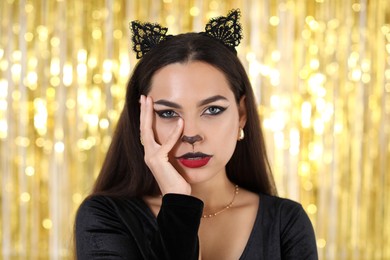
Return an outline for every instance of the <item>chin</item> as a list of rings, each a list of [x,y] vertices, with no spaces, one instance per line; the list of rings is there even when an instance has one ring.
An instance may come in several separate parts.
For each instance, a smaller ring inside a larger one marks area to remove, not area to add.
[[[204,183],[212,179],[215,179],[218,175],[222,174],[222,172],[209,169],[190,169],[184,171],[180,173],[185,180],[191,185],[200,184],[200,183]]]
[[[193,169],[181,167],[177,167],[175,166],[176,169],[183,178],[190,184],[195,184],[203,182],[211,178],[212,177],[210,174],[210,170],[195,168],[197,169]]]

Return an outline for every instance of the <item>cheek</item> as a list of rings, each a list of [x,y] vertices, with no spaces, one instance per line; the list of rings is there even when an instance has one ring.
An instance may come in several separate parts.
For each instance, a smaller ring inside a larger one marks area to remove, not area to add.
[[[168,122],[159,118],[155,116],[153,123],[153,130],[155,139],[157,143],[162,144],[168,139],[169,135],[169,133],[171,133],[177,125],[177,123],[173,122]]]
[[[204,131],[210,142],[212,142],[214,147],[223,147],[229,150],[234,149],[237,141],[239,125],[238,119],[235,115],[231,115],[228,117],[222,118],[219,120],[213,120],[213,122],[208,124],[207,131]]]
[[[232,122],[229,124],[223,125],[219,125],[218,130],[215,127],[215,135],[219,135],[219,142],[220,140],[222,146],[229,146],[234,145],[234,147],[237,140],[238,134],[238,123]]]

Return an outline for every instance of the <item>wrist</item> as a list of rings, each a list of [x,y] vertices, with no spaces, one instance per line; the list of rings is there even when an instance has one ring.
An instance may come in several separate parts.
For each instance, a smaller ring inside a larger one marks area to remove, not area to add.
[[[162,189],[161,190],[162,196],[163,196],[167,194],[176,194],[187,195],[191,195],[191,188],[188,184],[188,187],[173,187]]]

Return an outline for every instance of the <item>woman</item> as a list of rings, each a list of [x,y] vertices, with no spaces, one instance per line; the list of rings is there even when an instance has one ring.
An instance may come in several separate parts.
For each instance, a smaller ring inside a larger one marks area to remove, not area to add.
[[[236,54],[235,48],[241,40],[241,27],[238,21],[240,13],[234,9],[227,16],[213,19],[207,24],[205,32],[166,36],[167,29],[155,24],[132,22],[134,49],[140,59],[127,86],[126,102],[101,171],[91,195],[82,203],[77,214],[75,227],[77,255],[79,259],[317,259],[317,254],[314,233],[309,219],[300,205],[290,200],[278,198],[269,166],[253,93],[246,73]]]

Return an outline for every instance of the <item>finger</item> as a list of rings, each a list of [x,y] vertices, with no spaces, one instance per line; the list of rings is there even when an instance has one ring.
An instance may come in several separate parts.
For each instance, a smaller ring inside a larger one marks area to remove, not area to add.
[[[140,124],[139,128],[140,140],[141,145],[144,146],[143,138],[142,135],[142,131],[144,123],[143,120],[144,122],[145,106],[145,96],[143,95],[141,95],[139,100],[140,106],[140,111],[139,120]]]
[[[181,135],[183,131],[183,124],[184,126],[183,120],[182,118],[178,118],[177,125],[172,131],[169,136],[167,140],[163,145],[162,148],[161,147],[163,153],[167,153],[171,151],[171,150],[178,140]]]
[[[140,113],[139,117],[140,125],[139,129],[141,133],[143,128],[144,128],[145,114],[145,96],[143,95],[141,95],[140,100]]]
[[[144,109],[143,122],[143,126],[141,130],[143,141],[146,144],[150,144],[155,141],[154,140],[154,133],[152,128],[153,122],[153,101],[151,97],[146,96],[145,99]]]
[[[140,108],[141,106],[140,115],[140,129],[141,131],[144,126],[144,124],[146,113],[146,97],[145,95],[141,95],[140,100]]]

